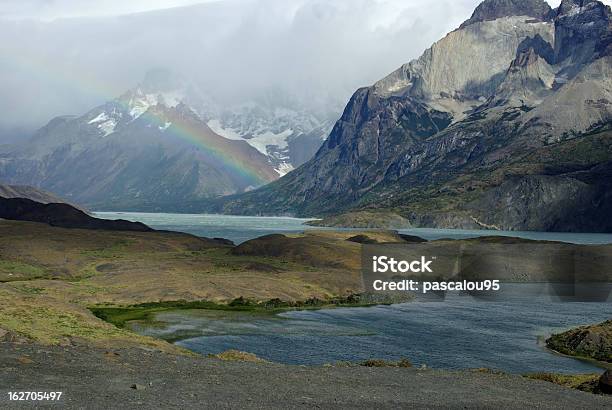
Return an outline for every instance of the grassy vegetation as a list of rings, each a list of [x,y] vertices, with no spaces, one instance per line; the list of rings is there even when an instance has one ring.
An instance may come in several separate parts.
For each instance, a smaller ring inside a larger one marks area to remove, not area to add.
[[[599,324],[575,328],[562,333],[551,335],[546,341],[547,347],[560,353],[572,356],[579,357],[605,362],[612,363],[612,319]]]
[[[242,297],[237,298],[228,303],[218,303],[210,301],[169,301],[153,302],[121,307],[95,306],[89,308],[94,315],[120,328],[125,328],[127,322],[135,320],[153,322],[155,314],[166,311],[199,309],[264,313],[276,313],[289,310],[319,309],[329,307],[369,306],[373,303],[361,303],[359,295],[351,295],[347,297],[324,300],[313,298],[309,298],[304,301],[284,301],[276,298],[265,301],[250,300]]]
[[[404,368],[408,368],[412,367],[412,363],[407,359],[403,358],[396,362],[388,361],[380,359],[368,359],[358,364],[365,367],[391,367]]]
[[[409,221],[397,214],[390,212],[376,212],[361,211],[357,212],[350,212],[339,215],[327,217],[321,220],[316,220],[306,223],[312,226],[333,226],[357,228],[378,228],[395,229],[410,228],[411,226]]]
[[[529,379],[546,381],[566,387],[592,393],[600,393],[599,388],[599,374],[571,374],[573,375],[542,372],[538,372],[524,375]]]
[[[36,294],[26,293],[0,287],[0,305],[4,307],[0,311],[0,328],[10,332],[20,337],[44,344],[70,344],[74,342],[80,342],[98,344],[108,341],[112,341],[113,346],[131,345],[135,344],[148,346],[162,350],[178,352],[180,349],[155,339],[134,334],[125,330],[119,329],[96,318],[86,309],[75,305],[43,297]]]
[[[231,349],[224,352],[217,354],[209,354],[208,357],[226,361],[250,362],[255,363],[265,363],[269,362],[250,353]]]
[[[6,282],[18,280],[37,278],[44,277],[48,274],[43,267],[35,266],[31,264],[14,260],[6,260],[0,259],[0,282]]]
[[[95,231],[57,228],[35,223],[1,220],[0,225],[0,281],[0,305],[9,307],[0,311],[0,328],[43,343],[61,343],[77,339],[106,346],[132,342],[136,344],[150,343],[151,339],[141,337],[121,327],[129,320],[146,319],[159,311],[175,309],[206,309],[271,312],[287,309],[369,305],[370,301],[362,303],[346,296],[359,292],[362,286],[358,267],[360,263],[360,245],[346,240],[346,235],[293,235],[275,246],[279,254],[270,255],[255,245],[243,254],[235,253],[225,244],[180,233]]]
[[[82,255],[95,258],[102,258],[107,259],[119,258],[123,257],[131,245],[135,244],[135,241],[131,240],[119,240],[109,246],[102,247],[98,249],[89,249],[81,251]]]

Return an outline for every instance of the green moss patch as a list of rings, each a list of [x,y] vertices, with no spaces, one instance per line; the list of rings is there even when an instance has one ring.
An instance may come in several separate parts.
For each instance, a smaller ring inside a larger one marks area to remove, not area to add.
[[[9,260],[0,260],[0,282],[5,282],[18,280],[31,279],[45,277],[47,273],[43,268],[19,261]]]
[[[285,301],[276,298],[265,301],[257,301],[241,297],[237,298],[226,304],[202,300],[203,301],[165,301],[140,304],[122,307],[110,306],[95,306],[88,308],[95,316],[120,328],[124,328],[129,321],[141,320],[150,322],[154,320],[154,315],[161,312],[173,310],[189,310],[200,309],[230,311],[257,312],[263,312],[276,313],[288,310],[299,309],[316,309],[332,307],[347,307],[368,306],[372,303],[361,302],[359,295],[350,295],[346,297],[341,297],[325,300],[310,298],[304,301]]]

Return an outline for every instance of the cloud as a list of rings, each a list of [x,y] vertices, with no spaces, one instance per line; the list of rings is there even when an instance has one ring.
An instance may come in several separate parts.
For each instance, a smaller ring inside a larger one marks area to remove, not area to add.
[[[357,87],[367,85],[418,55],[434,41],[469,17],[475,4],[473,0],[441,0],[434,2],[417,0],[233,0],[120,16],[50,20],[7,20],[0,27],[0,90],[0,108],[5,126],[40,126],[56,115],[78,114],[120,94],[140,81],[148,69],[165,66],[196,79],[206,91],[221,99],[246,101],[264,89],[274,88],[289,92],[299,100],[322,107],[333,100],[339,108]],[[57,13],[81,2],[65,0],[25,0],[22,7],[40,5],[43,15],[47,9]],[[4,13],[19,2],[9,0],[0,10]],[[112,7],[120,2],[110,1],[103,11],[118,10]],[[170,5],[169,1],[156,1],[158,5]]]
[[[97,2],[78,0],[3,0],[0,4],[0,17],[15,19],[28,19],[51,20],[59,18],[65,18],[119,15],[190,5],[215,0],[132,0],[128,1],[122,0],[106,0]]]
[[[435,41],[469,17],[479,0],[223,0],[183,7],[165,8],[193,3],[193,0],[108,0],[101,2],[69,0],[3,0],[0,4],[0,15],[4,16],[0,29],[0,110],[0,127],[39,127],[56,115],[78,114],[119,95],[139,82],[149,69],[159,67],[169,68],[195,79],[203,89],[217,99],[232,101],[245,101],[261,95],[262,90],[279,90],[304,104],[324,110],[331,106],[340,109],[356,88],[368,85],[419,55]],[[91,17],[47,20],[52,17],[64,17],[84,14]],[[128,15],[113,15],[146,10],[151,11]]]
[[[0,16],[5,18],[51,20],[59,18],[67,18],[118,15],[142,12],[163,9],[216,1],[241,1],[239,0],[132,0],[128,1],[122,0],[107,0],[95,2],[84,0],[1,0],[0,5]],[[547,0],[552,7],[556,7],[560,4],[561,0]],[[612,0],[603,0],[605,4],[612,5]],[[478,2],[471,2],[475,6]],[[427,4],[424,0],[421,4]]]

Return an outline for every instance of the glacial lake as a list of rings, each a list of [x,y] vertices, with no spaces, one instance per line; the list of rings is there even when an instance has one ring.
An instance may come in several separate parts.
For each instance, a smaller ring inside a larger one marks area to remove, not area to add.
[[[94,216],[106,219],[122,219],[141,222],[155,229],[187,232],[198,236],[211,237],[222,237],[233,241],[237,244],[264,235],[275,233],[297,233],[309,229],[329,229],[308,226],[304,223],[312,219],[284,217],[265,217],[200,214],[137,213],[133,212],[92,212]],[[419,236],[429,240],[434,240],[443,238],[460,239],[472,238],[482,236],[511,236],[537,240],[545,240],[584,244],[607,244],[612,243],[612,234],[586,233],[523,232],[519,231],[499,231],[444,229],[415,228],[411,229],[399,229],[401,233]]]
[[[503,300],[485,301],[458,293],[449,293],[443,301],[418,300],[403,304],[362,308],[345,308],[308,311],[292,311],[274,315],[264,314],[195,310],[158,313],[155,325],[134,322],[130,326],[139,333],[178,341],[178,345],[203,354],[217,353],[230,349],[244,350],[274,362],[309,365],[349,361],[354,362],[371,358],[394,360],[406,358],[417,366],[424,365],[435,368],[458,369],[486,367],[516,373],[543,371],[573,373],[602,371],[592,363],[556,354],[544,348],[543,341],[550,334],[583,324],[596,323],[612,318],[611,298],[602,303],[560,302],[538,293],[538,285],[504,285],[514,287],[512,295]],[[143,222],[156,229],[174,230],[210,237],[223,237],[239,243],[264,234],[300,232],[311,228],[303,225],[305,219],[222,216],[128,213],[95,213],[99,217],[114,219],[119,218]],[[411,229],[401,231],[429,239],[475,237],[485,235],[504,235],[587,244],[612,243],[612,234],[587,234]]]

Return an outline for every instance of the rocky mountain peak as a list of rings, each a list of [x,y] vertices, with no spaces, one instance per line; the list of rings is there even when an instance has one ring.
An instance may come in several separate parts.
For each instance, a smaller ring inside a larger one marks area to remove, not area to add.
[[[575,12],[579,9],[588,6],[589,4],[600,3],[596,0],[562,0],[561,4],[557,10],[557,15],[563,15],[570,14]]]
[[[470,19],[464,22],[461,26],[462,28],[475,23],[485,21],[495,20],[499,18],[511,16],[528,16],[542,20],[546,20],[552,10],[546,1],[542,0],[485,0],[476,8]]]
[[[561,62],[571,57],[572,63],[580,64],[605,55],[609,55],[612,50],[612,12],[610,8],[599,1],[591,0],[563,0],[558,9],[555,21],[555,59],[557,63]]]

